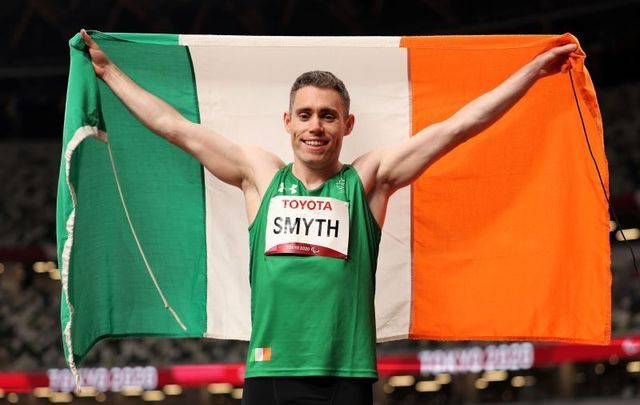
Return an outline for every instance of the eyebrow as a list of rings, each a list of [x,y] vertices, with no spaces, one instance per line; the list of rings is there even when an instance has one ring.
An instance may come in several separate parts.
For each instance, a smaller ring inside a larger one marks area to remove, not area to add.
[[[335,115],[339,115],[339,111],[336,109],[328,107],[325,107],[320,109],[319,113],[321,114],[326,113],[331,113]],[[313,110],[313,109],[309,107],[302,107],[295,110],[296,115],[297,114],[314,111]]]

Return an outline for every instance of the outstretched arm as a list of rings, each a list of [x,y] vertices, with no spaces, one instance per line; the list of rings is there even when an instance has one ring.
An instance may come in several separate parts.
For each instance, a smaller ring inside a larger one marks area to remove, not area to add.
[[[211,173],[226,183],[242,188],[245,192],[253,186],[262,189],[261,184],[270,180],[270,176],[281,164],[278,158],[267,152],[254,147],[237,144],[206,127],[192,122],[183,117],[180,113],[167,103],[139,86],[118,68],[85,30],[81,30],[81,34],[88,47],[96,75],[103,80],[137,118],[152,131],[196,157]]]
[[[412,182],[435,160],[461,143],[477,134],[492,124],[517,102],[538,79],[559,71],[571,52],[578,48],[574,43],[553,48],[539,55],[495,88],[467,104],[449,118],[441,122],[431,125],[406,141],[392,148],[370,152],[357,160],[354,165],[369,176],[364,176],[371,179],[370,188],[375,194],[383,193],[382,201],[396,190]]]

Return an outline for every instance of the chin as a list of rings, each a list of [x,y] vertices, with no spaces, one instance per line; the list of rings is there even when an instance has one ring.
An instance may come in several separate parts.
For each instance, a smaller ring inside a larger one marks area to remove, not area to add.
[[[324,167],[328,164],[328,160],[327,159],[323,157],[314,156],[308,157],[310,156],[304,156],[306,157],[301,157],[299,160],[304,164],[309,167],[314,168],[320,168]]]

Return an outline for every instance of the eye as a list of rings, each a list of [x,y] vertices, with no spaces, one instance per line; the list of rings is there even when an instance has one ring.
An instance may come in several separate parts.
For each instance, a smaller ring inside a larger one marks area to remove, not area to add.
[[[311,115],[305,112],[301,112],[297,114],[299,119],[304,121],[309,119]]]
[[[322,117],[325,121],[332,122],[336,119],[336,116],[332,114],[328,113],[330,114],[324,114]]]

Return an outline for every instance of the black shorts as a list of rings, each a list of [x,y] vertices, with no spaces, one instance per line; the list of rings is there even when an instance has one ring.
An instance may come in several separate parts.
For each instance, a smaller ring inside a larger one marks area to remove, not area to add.
[[[242,405],[326,405],[372,405],[372,385],[375,380],[362,378],[326,377],[255,377],[245,379],[243,394]]]

